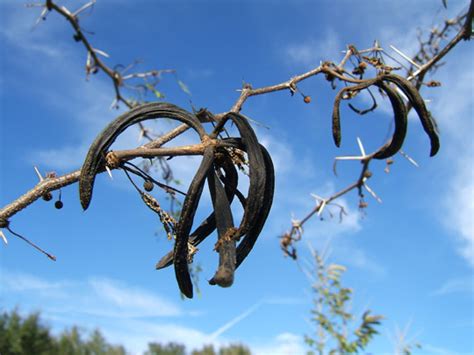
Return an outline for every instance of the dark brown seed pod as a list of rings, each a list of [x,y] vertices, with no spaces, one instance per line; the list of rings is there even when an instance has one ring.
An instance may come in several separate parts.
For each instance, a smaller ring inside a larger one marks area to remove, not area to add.
[[[153,190],[154,186],[153,182],[149,180],[147,180],[143,183],[143,187],[145,191],[150,192]]]
[[[265,189],[265,180],[266,176],[265,171],[265,164],[261,147],[253,130],[245,117],[239,114],[233,113],[228,113],[222,120],[231,120],[236,126],[241,136],[242,150],[247,152],[249,164],[249,189],[247,198],[247,202],[239,229],[238,234],[242,235],[246,234],[252,224],[255,220],[261,209],[264,204],[262,191]]]
[[[268,216],[273,202],[274,189],[275,181],[273,164],[269,153],[261,144],[260,147],[264,159],[265,175],[265,186],[263,192],[263,205],[259,212],[256,219],[247,233],[247,234],[239,244],[237,248],[236,257],[236,268],[238,268],[245,258],[248,256],[261,232]]]
[[[63,202],[61,200],[57,200],[59,201],[56,201],[54,205],[56,209],[62,209],[63,207]]]
[[[304,102],[308,104],[311,103],[311,97],[309,96],[304,96]]]
[[[217,284],[222,287],[229,287],[233,284],[236,261],[236,241],[234,237],[236,230],[234,226],[232,213],[226,192],[215,172],[215,167],[208,172],[208,184],[215,213],[216,225],[218,233],[218,241],[216,245],[216,249],[219,254],[219,266],[214,277],[208,282],[212,285]]]
[[[224,170],[225,176],[220,177],[224,184],[227,197],[230,204],[237,193],[241,193],[237,190],[238,180],[238,176],[237,171],[227,150],[223,149],[218,151],[222,158],[215,162],[216,165]],[[193,231],[189,238],[189,243],[194,246],[198,246],[206,238],[216,229],[215,213],[213,212]],[[161,269],[169,266],[173,264],[173,250],[160,259],[156,266],[156,269]]]
[[[53,196],[51,192],[46,192],[46,193],[42,195],[42,199],[45,201],[49,201],[52,200]]]
[[[438,152],[440,145],[436,124],[430,113],[427,109],[423,99],[416,88],[406,79],[400,76],[393,74],[388,74],[381,77],[383,80],[391,82],[395,84],[406,96],[417,113],[424,129],[430,140],[431,147],[430,156],[434,156]]]
[[[397,153],[401,148],[404,142],[406,136],[408,120],[406,115],[408,114],[406,106],[403,100],[393,88],[381,81],[376,83],[377,86],[387,94],[392,106],[394,114],[394,132],[392,138],[377,151],[374,155],[374,159],[385,159],[390,157]]]
[[[371,79],[364,82],[360,84],[355,85],[346,87],[340,90],[337,94],[335,98],[333,106],[332,121],[332,129],[333,139],[336,146],[340,148],[341,138],[340,110],[340,103],[344,95],[344,94],[357,92],[367,88],[372,85],[380,79],[376,78],[375,79]]]
[[[253,220],[249,221],[250,227],[237,247],[236,262],[236,269],[248,255],[252,249],[261,231],[270,211],[273,200],[274,188],[274,170],[271,158],[267,150],[261,145],[259,145],[264,159],[264,163],[260,168],[263,172],[265,176],[264,180],[265,182],[263,190],[263,203],[259,208]],[[223,140],[223,144],[228,144],[240,149],[244,150],[242,139],[238,138],[228,138]],[[249,196],[246,200],[250,200],[250,191]]]
[[[188,266],[188,247],[189,235],[197,208],[200,199],[207,174],[213,163],[214,159],[214,149],[211,145],[205,148],[201,163],[199,168],[189,187],[188,191],[184,200],[176,232],[176,239],[173,258],[174,262],[175,273],[179,288],[184,295],[189,298],[193,298],[193,288]]]
[[[88,207],[92,197],[93,188],[96,174],[105,168],[105,158],[107,151],[116,139],[125,129],[134,124],[147,120],[161,118],[171,118],[182,122],[193,128],[199,135],[202,140],[206,134],[199,120],[192,114],[172,104],[157,102],[159,103],[150,103],[135,107],[110,123],[97,137],[90,147],[82,167],[79,182],[80,203],[85,211]]]

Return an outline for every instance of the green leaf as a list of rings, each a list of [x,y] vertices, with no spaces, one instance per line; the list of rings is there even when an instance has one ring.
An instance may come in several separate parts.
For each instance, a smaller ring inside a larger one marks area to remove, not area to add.
[[[150,84],[145,84],[146,88],[153,92],[155,96],[159,99],[161,99],[165,97],[164,94],[163,94],[159,91],[152,85]]]
[[[177,80],[178,84],[183,92],[184,92],[189,95],[191,95],[191,93],[186,84],[184,84],[181,80]]]

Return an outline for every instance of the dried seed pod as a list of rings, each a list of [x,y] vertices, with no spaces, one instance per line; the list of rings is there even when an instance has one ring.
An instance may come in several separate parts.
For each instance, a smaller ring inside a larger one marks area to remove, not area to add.
[[[397,153],[401,148],[406,136],[408,120],[407,117],[408,114],[406,106],[403,100],[393,88],[381,81],[376,83],[377,86],[387,94],[391,103],[394,113],[394,132],[392,138],[377,151],[374,155],[374,159],[385,159]]]
[[[88,207],[92,197],[93,188],[96,174],[105,168],[105,157],[108,149],[122,132],[131,125],[147,120],[159,118],[171,118],[185,123],[194,129],[199,135],[202,141],[205,135],[205,131],[198,119],[192,114],[172,104],[157,102],[159,103],[150,103],[135,107],[110,123],[97,137],[90,147],[82,167],[79,182],[80,203],[85,211]]]
[[[194,218],[201,195],[207,174],[213,163],[214,159],[214,147],[210,146],[205,148],[202,161],[198,170],[189,187],[188,191],[184,200],[176,232],[176,239],[173,258],[174,262],[175,273],[179,288],[184,295],[189,298],[193,298],[193,288],[188,266],[188,248],[189,234],[193,224]]]
[[[56,201],[54,205],[56,209],[62,209],[63,207],[63,202],[61,200],[57,200],[59,201]]]
[[[224,184],[227,197],[230,204],[238,192],[237,188],[238,182],[238,176],[237,171],[227,150],[223,149],[218,152],[221,157],[214,164],[224,169],[225,175],[221,179]],[[198,245],[216,229],[215,213],[213,212],[198,226],[194,232],[192,232],[189,238],[189,243],[194,246]],[[161,269],[169,266],[173,264],[173,250],[160,259],[156,266],[156,269]]]
[[[265,184],[263,192],[263,205],[259,212],[255,221],[251,224],[251,228],[248,230],[247,234],[239,244],[237,248],[236,263],[236,268],[238,268],[243,261],[249,254],[262,230],[270,211],[273,200],[275,179],[274,178],[274,167],[269,153],[261,144],[260,147],[264,160],[265,174]]]
[[[308,104],[311,103],[311,97],[309,96],[304,96],[304,102]]]
[[[217,271],[213,278],[208,282],[212,285],[217,284],[222,287],[228,287],[232,285],[234,278],[234,274],[236,262],[236,241],[234,237],[236,230],[234,227],[233,217],[228,198],[224,188],[215,173],[215,169],[211,169],[208,173],[208,184],[215,213],[216,225],[218,233],[218,240],[216,249],[219,253],[219,266]]]
[[[375,79],[371,79],[364,82],[360,84],[355,85],[346,87],[340,90],[337,94],[335,98],[333,106],[332,121],[332,129],[333,139],[336,146],[340,148],[341,138],[340,111],[340,103],[342,99],[347,93],[351,93],[358,92],[369,87],[380,79],[376,78]]]
[[[440,145],[436,124],[430,113],[427,109],[423,99],[416,88],[406,79],[400,76],[393,74],[382,75],[383,80],[391,82],[395,84],[406,96],[417,113],[424,129],[430,140],[431,147],[430,156],[434,156],[438,152]]]

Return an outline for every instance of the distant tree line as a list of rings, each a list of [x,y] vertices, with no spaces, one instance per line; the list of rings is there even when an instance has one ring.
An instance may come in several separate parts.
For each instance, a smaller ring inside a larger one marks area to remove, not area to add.
[[[41,319],[39,313],[33,313],[27,316],[23,316],[16,310],[0,313],[0,355],[7,355],[122,355],[129,354],[123,345],[110,344],[98,329],[86,335],[76,326],[65,330],[57,336],[53,334],[50,329]],[[185,345],[172,342],[164,344],[156,342],[148,343],[148,350],[143,354],[146,355],[251,355],[250,350],[245,345],[236,344],[222,347],[216,350],[213,345],[206,345],[200,350],[187,351]]]

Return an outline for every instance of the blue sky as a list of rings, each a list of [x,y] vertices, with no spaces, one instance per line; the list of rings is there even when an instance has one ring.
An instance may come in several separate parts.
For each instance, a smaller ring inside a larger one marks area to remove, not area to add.
[[[205,280],[212,277],[217,260],[210,241],[203,245],[197,259],[204,269],[200,276],[201,296],[191,300],[181,301],[172,270],[154,271],[154,264],[170,248],[154,215],[142,206],[136,193],[117,172],[113,180],[100,176],[92,206],[86,213],[81,211],[76,185],[62,189],[63,210],[57,211],[51,203],[39,201],[13,218],[10,225],[58,257],[54,263],[9,234],[9,244],[0,246],[0,307],[7,311],[17,306],[24,313],[39,309],[55,331],[76,323],[88,331],[98,326],[110,341],[124,344],[130,351],[140,352],[149,341],[180,341],[190,348],[212,343],[244,342],[257,354],[304,354],[303,335],[314,331],[310,323],[311,296],[310,283],[297,264],[282,256],[277,238],[290,227],[291,218],[301,218],[315,205],[311,193],[326,196],[348,185],[357,175],[358,163],[340,164],[338,178],[331,173],[334,156],[358,153],[356,137],[360,136],[368,149],[377,147],[385,136],[389,117],[386,107],[362,119],[344,111],[342,148],[334,148],[330,132],[330,117],[334,93],[322,76],[303,82],[299,88],[314,100],[308,105],[284,92],[249,99],[242,112],[263,124],[254,127],[275,161],[277,180],[275,201],[269,220],[252,254],[237,272],[235,284],[229,289],[210,287]],[[336,220],[314,220],[306,225],[304,239],[299,245],[303,265],[308,256],[306,241],[319,249],[329,244],[331,261],[348,266],[343,283],[355,290],[353,312],[358,315],[367,308],[386,317],[380,334],[368,349],[373,353],[392,353],[397,329],[407,329],[408,336],[424,345],[420,353],[439,354],[473,353],[474,303],[473,299],[474,233],[472,221],[474,192],[472,139],[473,55],[471,44],[462,42],[450,55],[433,78],[442,82],[442,87],[422,90],[440,127],[442,147],[436,158],[429,158],[429,142],[415,116],[411,120],[404,150],[418,161],[419,169],[398,155],[389,175],[383,172],[384,163],[374,164],[370,185],[384,201],[381,205],[370,199],[365,215],[358,213],[356,193],[347,195],[340,200],[349,213],[341,224]],[[164,76],[159,88],[169,101],[188,109],[203,106],[216,113],[228,110],[237,98],[243,80],[257,87],[278,83],[318,65],[322,59],[339,61],[347,43],[365,49],[377,38],[385,49],[391,44],[411,55],[417,50],[416,27],[426,28],[460,12],[467,1],[448,1],[448,10],[444,10],[441,1],[339,1],[140,1],[136,2],[99,0],[91,14],[80,17],[93,45],[109,54],[108,65],[128,64],[139,57],[142,70],[173,68],[192,91],[191,98],[180,90],[173,76]],[[32,30],[39,11],[25,8],[21,1],[0,1],[0,133],[0,203],[3,207],[38,182],[33,167],[62,174],[79,168],[89,144],[104,125],[124,110],[110,110],[114,89],[101,73],[86,82],[84,72],[86,56],[82,46],[73,41],[71,27],[54,13]],[[195,171],[197,159],[183,158],[173,162],[176,177],[187,183]],[[139,145],[137,131],[131,129],[119,143],[120,148]],[[211,203],[204,201],[199,217],[207,214]],[[80,7],[83,2],[63,2],[72,10]],[[167,127],[151,124],[157,132]]]

